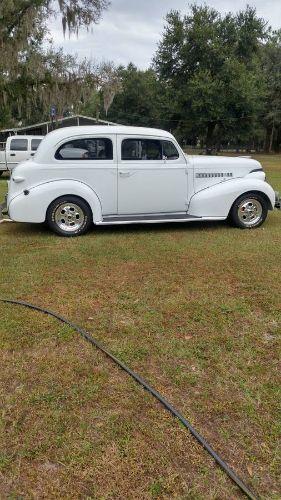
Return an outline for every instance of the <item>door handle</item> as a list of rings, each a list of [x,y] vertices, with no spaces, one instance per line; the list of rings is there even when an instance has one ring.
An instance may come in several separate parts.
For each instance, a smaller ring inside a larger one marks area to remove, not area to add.
[[[122,177],[129,177],[131,174],[131,172],[127,171],[128,172],[124,171],[119,171],[119,175]]]
[[[10,153],[10,156],[16,156],[16,154],[14,153]]]

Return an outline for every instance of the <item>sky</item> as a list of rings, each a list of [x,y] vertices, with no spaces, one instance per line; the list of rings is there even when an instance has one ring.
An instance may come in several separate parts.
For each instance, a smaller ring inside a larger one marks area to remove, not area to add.
[[[103,17],[99,24],[95,26],[89,31],[81,30],[77,39],[74,35],[69,39],[67,33],[64,39],[60,19],[51,22],[50,33],[56,47],[63,47],[65,52],[75,55],[81,60],[85,57],[99,62],[106,61],[112,61],[117,65],[127,65],[130,61],[142,69],[149,67],[164,28],[165,16],[171,9],[179,10],[183,13],[188,12],[189,0],[111,0],[111,4],[108,10],[103,13]],[[223,13],[242,10],[248,4],[256,7],[258,15],[269,21],[270,25],[275,29],[281,27],[281,0],[257,0],[253,2],[249,0],[214,0],[205,3]],[[205,0],[197,1],[191,3],[203,4]]]

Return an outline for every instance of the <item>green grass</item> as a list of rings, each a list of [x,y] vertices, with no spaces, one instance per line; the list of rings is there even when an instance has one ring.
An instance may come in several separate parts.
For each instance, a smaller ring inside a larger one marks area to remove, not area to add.
[[[280,492],[280,466],[277,445],[280,435],[278,404],[280,400],[280,374],[278,367],[280,352],[281,212],[274,211],[262,228],[252,231],[240,231],[222,223],[94,228],[87,236],[75,239],[61,239],[39,225],[8,223],[0,224],[1,262],[0,295],[29,301],[54,310],[86,328],[162,393],[186,416],[248,484],[264,498],[278,499]],[[240,493],[185,430],[146,393],[101,354],[84,342],[70,329],[47,317],[25,309],[2,304],[0,308],[0,498],[143,498],[222,499],[239,498]],[[269,182],[281,192],[281,156],[258,157],[264,164]],[[1,178],[0,188],[3,195],[6,182]]]

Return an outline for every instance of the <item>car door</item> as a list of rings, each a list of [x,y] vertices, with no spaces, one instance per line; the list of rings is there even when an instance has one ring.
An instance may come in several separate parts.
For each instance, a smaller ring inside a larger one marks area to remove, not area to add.
[[[118,215],[133,214],[158,214],[186,212],[188,203],[188,189],[187,162],[182,152],[172,140],[154,137],[119,135],[118,140]]]

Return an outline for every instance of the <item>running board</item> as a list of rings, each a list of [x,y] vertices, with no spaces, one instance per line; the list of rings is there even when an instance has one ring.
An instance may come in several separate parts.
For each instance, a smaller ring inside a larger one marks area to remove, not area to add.
[[[107,224],[118,223],[122,224],[135,223],[140,223],[169,222],[181,222],[199,220],[202,218],[200,217],[188,215],[186,214],[167,214],[147,215],[123,216],[104,216],[102,222],[99,224]]]

